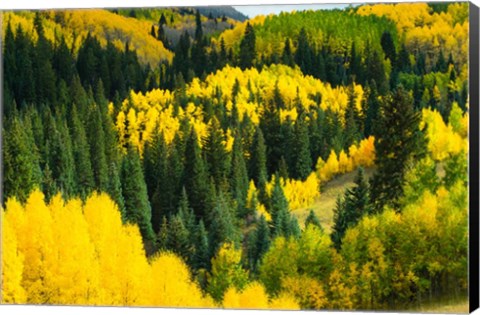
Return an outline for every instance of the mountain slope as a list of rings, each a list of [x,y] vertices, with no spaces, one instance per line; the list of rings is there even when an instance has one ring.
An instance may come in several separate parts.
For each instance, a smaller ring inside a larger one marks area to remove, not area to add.
[[[71,10],[67,11],[42,11],[42,15],[44,20],[45,36],[54,43],[58,41],[61,37],[64,37],[69,47],[76,51],[88,33],[96,37],[104,47],[109,39],[117,48],[119,48],[123,50],[128,42],[130,48],[135,49],[140,60],[144,63],[148,63],[153,66],[158,64],[161,60],[167,60],[171,61],[173,57],[173,53],[165,48],[162,43],[150,35],[151,24],[145,21],[118,15],[106,10]],[[5,12],[3,21],[5,27],[9,22],[14,30],[19,25],[21,25],[23,30],[35,38],[36,35],[33,29],[35,13],[31,12]]]

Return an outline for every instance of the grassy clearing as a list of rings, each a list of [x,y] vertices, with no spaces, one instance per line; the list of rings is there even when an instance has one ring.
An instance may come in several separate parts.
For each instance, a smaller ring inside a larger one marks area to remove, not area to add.
[[[333,223],[333,212],[335,208],[338,195],[343,195],[346,189],[354,186],[354,179],[357,173],[356,171],[344,174],[343,174],[324,184],[321,190],[321,194],[318,200],[308,207],[293,210],[292,212],[297,218],[302,227],[311,209],[312,209],[319,219],[323,227],[327,233],[330,233]],[[366,178],[370,178],[374,172],[374,168],[365,169]]]
[[[422,313],[445,313],[464,314],[469,313],[469,302],[467,297],[459,298],[450,298],[446,297],[448,298],[439,299],[433,302],[427,302],[426,304],[412,308],[411,311]]]

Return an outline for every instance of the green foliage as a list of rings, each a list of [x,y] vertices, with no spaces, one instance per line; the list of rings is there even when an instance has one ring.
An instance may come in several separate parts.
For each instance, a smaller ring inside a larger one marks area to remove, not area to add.
[[[230,287],[234,287],[240,291],[245,287],[248,282],[248,272],[242,268],[241,259],[241,251],[235,248],[233,244],[225,243],[219,250],[216,255],[212,260],[212,268],[211,273],[206,277],[208,278],[207,291],[213,298],[217,302],[221,301],[226,290]]]
[[[398,209],[400,199],[403,195],[403,184],[406,172],[409,167],[415,160],[425,155],[425,148],[426,142],[424,132],[419,128],[420,117],[419,113],[414,111],[413,106],[413,101],[403,87],[398,87],[394,95],[390,96],[382,103],[381,114],[375,134],[375,141],[376,157],[375,162],[377,169],[370,183],[371,189],[370,196],[373,203],[374,211],[381,212],[385,205]]]
[[[240,43],[239,62],[240,68],[245,69],[250,68],[254,65],[256,54],[256,37],[254,29],[251,24],[247,22],[246,28],[245,29],[244,36]]]
[[[122,163],[121,175],[122,191],[125,204],[125,221],[135,224],[138,224],[143,238],[147,241],[153,241],[155,236],[151,224],[151,209],[148,197],[147,190],[138,153],[135,148],[129,146],[127,149],[127,153],[124,157]]]

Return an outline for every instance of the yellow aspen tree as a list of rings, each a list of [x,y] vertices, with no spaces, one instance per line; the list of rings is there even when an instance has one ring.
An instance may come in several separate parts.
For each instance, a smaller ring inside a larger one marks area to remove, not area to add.
[[[1,246],[2,250],[1,257],[2,279],[1,286],[1,303],[12,304],[21,304],[27,301],[26,293],[22,285],[24,259],[23,254],[19,251],[17,239],[14,222],[10,222],[10,215],[5,214],[5,211],[1,210],[1,215],[2,237],[2,242]],[[8,213],[10,211],[15,212],[11,207],[22,207],[16,200],[8,200],[6,207]]]
[[[81,305],[96,304],[98,297],[98,289],[100,285],[98,277],[98,265],[93,244],[88,233],[88,228],[82,210],[82,202],[78,199],[72,199],[66,204],[59,193],[51,199],[49,206],[53,221],[52,231],[55,239],[56,247],[57,251],[54,255],[55,259],[56,276],[54,280],[54,285],[57,289],[52,295],[52,301],[56,304],[64,304]]]
[[[86,201],[83,208],[84,217],[88,225],[88,233],[94,245],[99,267],[99,279],[101,286],[99,298],[97,304],[102,305],[112,305],[119,306],[124,305],[124,301],[121,290],[122,286],[122,267],[119,263],[120,245],[120,235],[124,233],[122,224],[121,215],[116,204],[105,194],[94,193]]]
[[[30,195],[25,205],[25,229],[26,235],[18,244],[20,250],[24,255],[25,259],[24,261],[23,286],[26,290],[28,303],[37,304],[42,304],[55,303],[52,299],[55,290],[58,290],[54,286],[56,275],[56,267],[55,254],[57,251],[56,241],[53,234],[53,221],[49,210],[44,201],[44,195],[39,190],[35,190]]]
[[[167,252],[163,252],[153,258],[151,262],[151,306],[179,307],[213,307],[213,302],[208,298],[204,298],[198,285],[191,280],[191,275],[187,266],[179,257],[172,253]]]

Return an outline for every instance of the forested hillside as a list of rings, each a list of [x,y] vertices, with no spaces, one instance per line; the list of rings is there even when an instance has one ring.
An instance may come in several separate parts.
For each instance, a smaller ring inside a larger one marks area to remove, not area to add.
[[[3,17],[3,98],[2,303],[122,305],[275,309],[413,309],[435,299],[467,297],[468,190],[468,73],[467,58],[468,5],[464,3],[433,5],[420,4],[368,5],[342,10],[283,13],[241,22],[193,8],[176,8],[69,11],[6,12]],[[346,173],[355,180],[339,193],[328,227],[324,227],[324,186]]]

